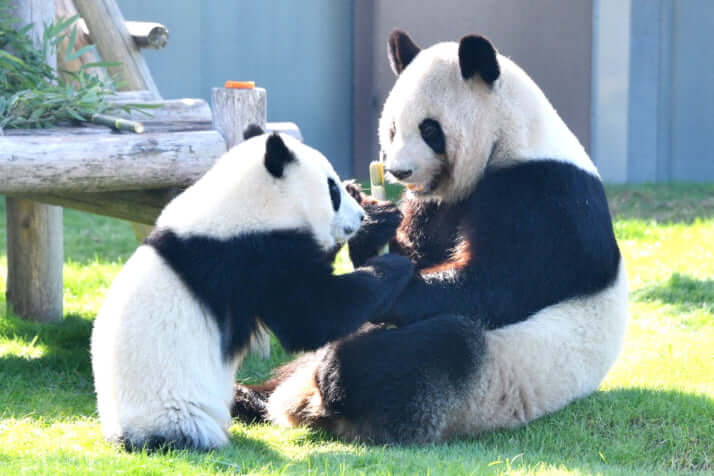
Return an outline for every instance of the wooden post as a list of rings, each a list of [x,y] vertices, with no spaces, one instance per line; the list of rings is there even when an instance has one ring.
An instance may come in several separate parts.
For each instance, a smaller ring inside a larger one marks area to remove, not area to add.
[[[243,132],[249,124],[256,124],[265,130],[267,118],[267,111],[266,92],[264,88],[242,89],[212,88],[212,97],[213,125],[223,136],[229,149],[243,141]]]
[[[8,310],[23,318],[44,322],[57,321],[62,319],[62,307],[63,287],[62,276],[63,254],[62,223],[62,207],[43,205],[33,201],[6,197],[7,213],[8,277],[6,294]]]
[[[159,92],[146,63],[129,32],[120,10],[114,0],[74,0],[76,8],[86,23],[100,55],[104,61],[121,62],[119,66],[109,69],[110,73],[117,74],[124,83],[120,90],[150,90],[157,98],[161,98]]]
[[[62,277],[63,255],[62,224],[62,207],[44,205],[24,199],[6,198],[8,274],[6,296],[8,309],[21,317],[44,322],[62,320]],[[33,26],[31,33],[36,46],[40,45],[44,26],[54,21],[54,0],[13,0],[13,13],[20,21],[18,28],[32,22]],[[51,55],[47,59],[49,65],[56,67],[55,56]]]

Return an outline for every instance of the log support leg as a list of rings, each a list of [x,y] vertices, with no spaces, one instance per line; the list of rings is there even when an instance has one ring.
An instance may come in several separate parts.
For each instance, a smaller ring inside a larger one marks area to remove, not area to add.
[[[63,281],[62,276],[63,256],[62,207],[46,205],[28,200],[8,197],[6,201],[7,223],[7,249],[8,271],[6,295],[8,310],[23,318],[43,322],[60,321],[62,316]]]

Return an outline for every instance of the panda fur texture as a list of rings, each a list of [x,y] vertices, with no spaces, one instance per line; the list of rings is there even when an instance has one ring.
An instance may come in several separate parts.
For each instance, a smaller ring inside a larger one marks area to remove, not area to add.
[[[91,355],[102,430],[107,440],[123,443],[127,450],[169,448],[213,449],[226,444],[235,372],[255,336],[269,327],[287,350],[314,349],[358,329],[381,306],[388,305],[405,286],[413,272],[413,265],[404,257],[393,255],[376,258],[348,275],[334,276],[331,267],[338,246],[357,231],[365,214],[322,154],[288,136],[276,134],[253,136],[227,153],[200,179],[164,208],[152,233],[127,262],[114,281],[96,319],[91,338]],[[247,135],[263,134],[253,126]]]
[[[374,206],[373,198],[359,197],[369,217],[350,243],[351,256],[357,267],[389,240],[392,251],[409,257],[418,271],[390,309],[372,321],[395,323],[397,328],[369,327],[302,357],[278,371],[275,378],[260,387],[238,387],[232,413],[289,425],[312,425],[347,439],[385,443],[426,443],[477,434],[486,430],[518,427],[595,391],[621,351],[627,317],[628,287],[601,180],[586,152],[533,81],[511,60],[498,54],[487,38],[469,35],[457,43],[441,43],[421,51],[406,33],[396,30],[388,41],[389,60],[398,78],[385,103],[378,132],[387,170],[408,189],[400,204],[401,212]],[[249,401],[264,400],[264,414],[251,410]]]

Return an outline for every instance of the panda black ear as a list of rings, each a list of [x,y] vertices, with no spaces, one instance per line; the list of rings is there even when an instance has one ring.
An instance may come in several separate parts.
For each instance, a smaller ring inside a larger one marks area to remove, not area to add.
[[[249,124],[245,130],[244,129],[243,136],[244,140],[247,140],[253,137],[258,136],[264,134],[264,131],[259,125],[255,124]]]
[[[286,146],[279,134],[273,133],[268,138],[266,142],[266,149],[264,163],[268,172],[276,178],[281,178],[286,164],[287,164],[295,160],[295,156]]]
[[[391,68],[397,77],[401,73],[421,50],[413,41],[409,35],[404,31],[396,28],[390,35],[388,41],[388,56]]]
[[[492,84],[500,75],[500,68],[497,59],[497,51],[489,40],[482,36],[478,35],[469,35],[464,37],[460,40],[458,52],[461,74],[464,79],[471,79],[477,72],[488,85]]]

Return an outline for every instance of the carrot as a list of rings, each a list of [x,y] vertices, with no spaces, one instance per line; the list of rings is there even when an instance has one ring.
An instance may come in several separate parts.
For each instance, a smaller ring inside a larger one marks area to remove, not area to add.
[[[255,81],[234,81],[228,80],[225,84],[224,88],[237,89],[254,89],[255,85]]]

